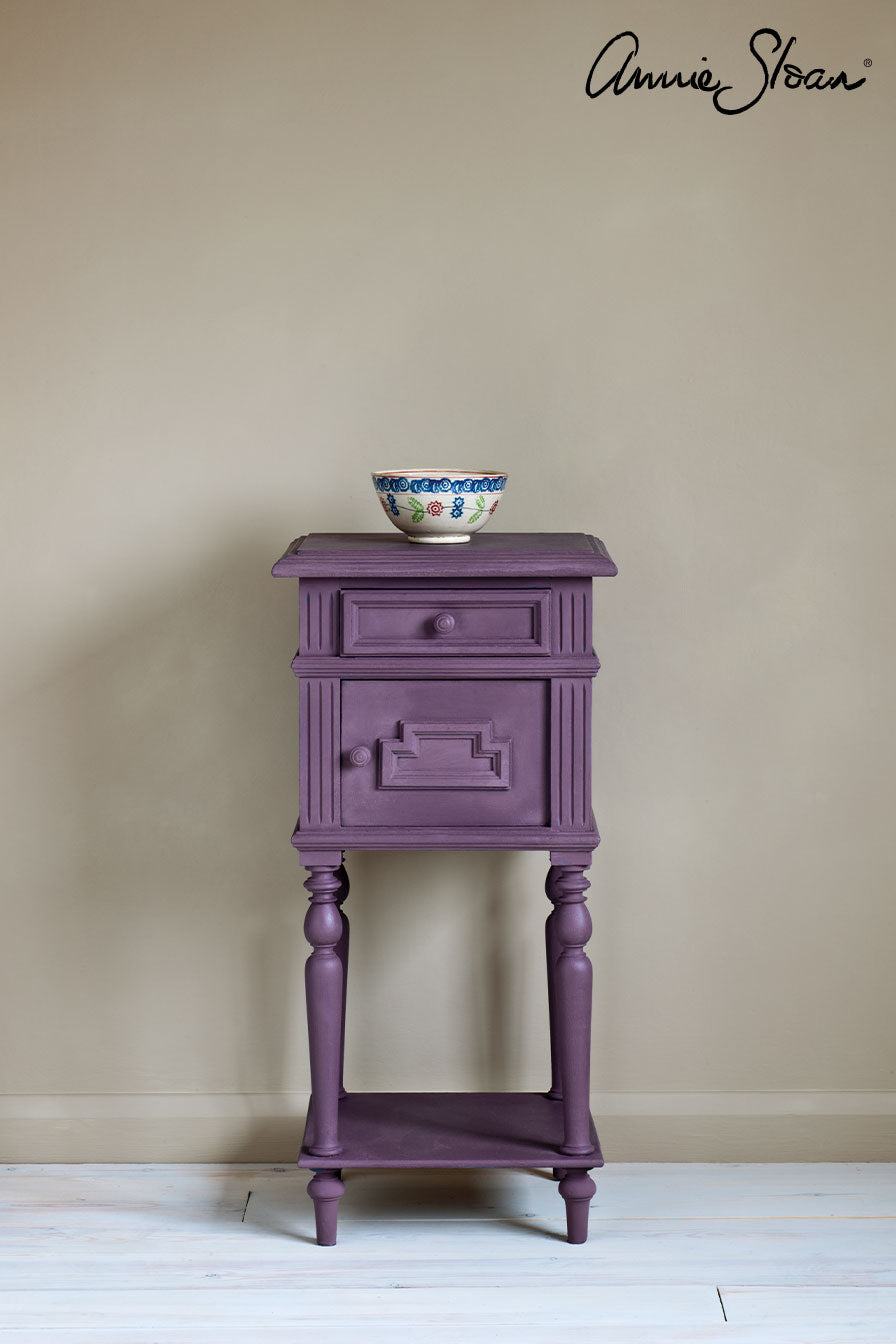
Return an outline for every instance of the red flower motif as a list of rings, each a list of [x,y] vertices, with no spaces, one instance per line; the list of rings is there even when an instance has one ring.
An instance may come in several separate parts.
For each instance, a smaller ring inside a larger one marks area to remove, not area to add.
[[[443,511],[443,504],[438,500],[431,500],[427,506],[427,512],[434,516],[440,515]]]
[[[388,515],[389,512],[389,508],[386,500],[380,497],[380,501],[383,508]]]
[[[489,510],[489,514],[492,515],[498,506],[499,501],[495,500],[491,506]]]

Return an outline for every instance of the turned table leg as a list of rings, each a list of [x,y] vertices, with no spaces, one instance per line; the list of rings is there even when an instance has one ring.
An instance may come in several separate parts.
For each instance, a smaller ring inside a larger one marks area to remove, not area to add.
[[[593,1151],[589,1110],[592,967],[583,949],[591,934],[591,919],[584,902],[589,884],[583,873],[590,863],[590,855],[585,861],[566,861],[552,865],[546,891],[554,904],[552,935],[561,951],[554,964],[553,985],[555,1020],[554,1032],[564,1116],[564,1140],[559,1151],[566,1155],[585,1156]]]
[[[344,1008],[344,964],[337,950],[345,935],[344,918],[339,908],[339,900],[347,885],[339,875],[339,864],[318,861],[330,856],[302,856],[309,875],[304,884],[311,897],[304,925],[305,935],[313,950],[307,960],[305,974],[313,1116],[313,1141],[306,1145],[314,1156],[334,1156],[340,1152],[338,1133],[338,1106],[341,1082],[342,1027]]]
[[[344,864],[336,872],[342,884],[336,899],[342,923],[342,932],[335,950],[342,966],[342,1002],[339,1065],[339,1098],[345,1097],[344,1075],[345,1031],[350,929],[348,919],[342,907],[350,891],[349,879]]]
[[[337,1239],[337,1227],[339,1202],[345,1188],[340,1171],[323,1170],[315,1172],[306,1190],[314,1203],[317,1244],[324,1246],[335,1246]]]
[[[563,1099],[557,1034],[557,1012],[555,979],[556,965],[562,950],[556,935],[557,913],[553,908],[545,921],[545,938],[551,1071],[551,1083],[548,1095],[551,1099],[558,1100]],[[554,879],[559,870],[552,866],[546,878],[545,891],[550,900],[554,902],[553,885]]]

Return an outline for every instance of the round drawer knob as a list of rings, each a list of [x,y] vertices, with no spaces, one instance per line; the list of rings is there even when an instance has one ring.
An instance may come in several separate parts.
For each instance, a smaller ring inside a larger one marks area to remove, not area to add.
[[[454,631],[456,622],[454,617],[450,613],[444,612],[436,616],[433,623],[436,631],[440,634],[449,634]]]
[[[349,753],[349,760],[352,765],[358,767],[363,766],[369,763],[371,759],[371,751],[365,746],[355,746]]]

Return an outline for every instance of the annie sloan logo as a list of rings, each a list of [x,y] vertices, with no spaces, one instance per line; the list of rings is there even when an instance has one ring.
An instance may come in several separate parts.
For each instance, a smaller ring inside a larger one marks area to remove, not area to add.
[[[806,70],[788,59],[798,39],[791,35],[786,43],[779,32],[771,28],[761,28],[749,40],[749,50],[758,65],[751,81],[742,88],[724,82],[705,64],[689,73],[649,70],[634,62],[640,51],[639,38],[629,29],[609,40],[592,63],[586,83],[587,97],[594,99],[610,90],[617,96],[628,90],[686,88],[712,95],[712,103],[719,112],[730,115],[741,113],[755,106],[769,89],[774,90],[781,80],[783,87],[790,89],[854,91],[866,82],[865,76],[851,80],[844,70],[832,75],[823,67],[815,66]],[[870,66],[872,61],[865,59],[865,67]]]

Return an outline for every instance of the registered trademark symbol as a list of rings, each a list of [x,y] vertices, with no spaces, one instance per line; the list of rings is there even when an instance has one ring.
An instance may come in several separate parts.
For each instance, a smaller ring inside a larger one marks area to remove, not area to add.
[[[866,58],[863,63],[866,68],[871,67],[872,65],[872,59]]]

